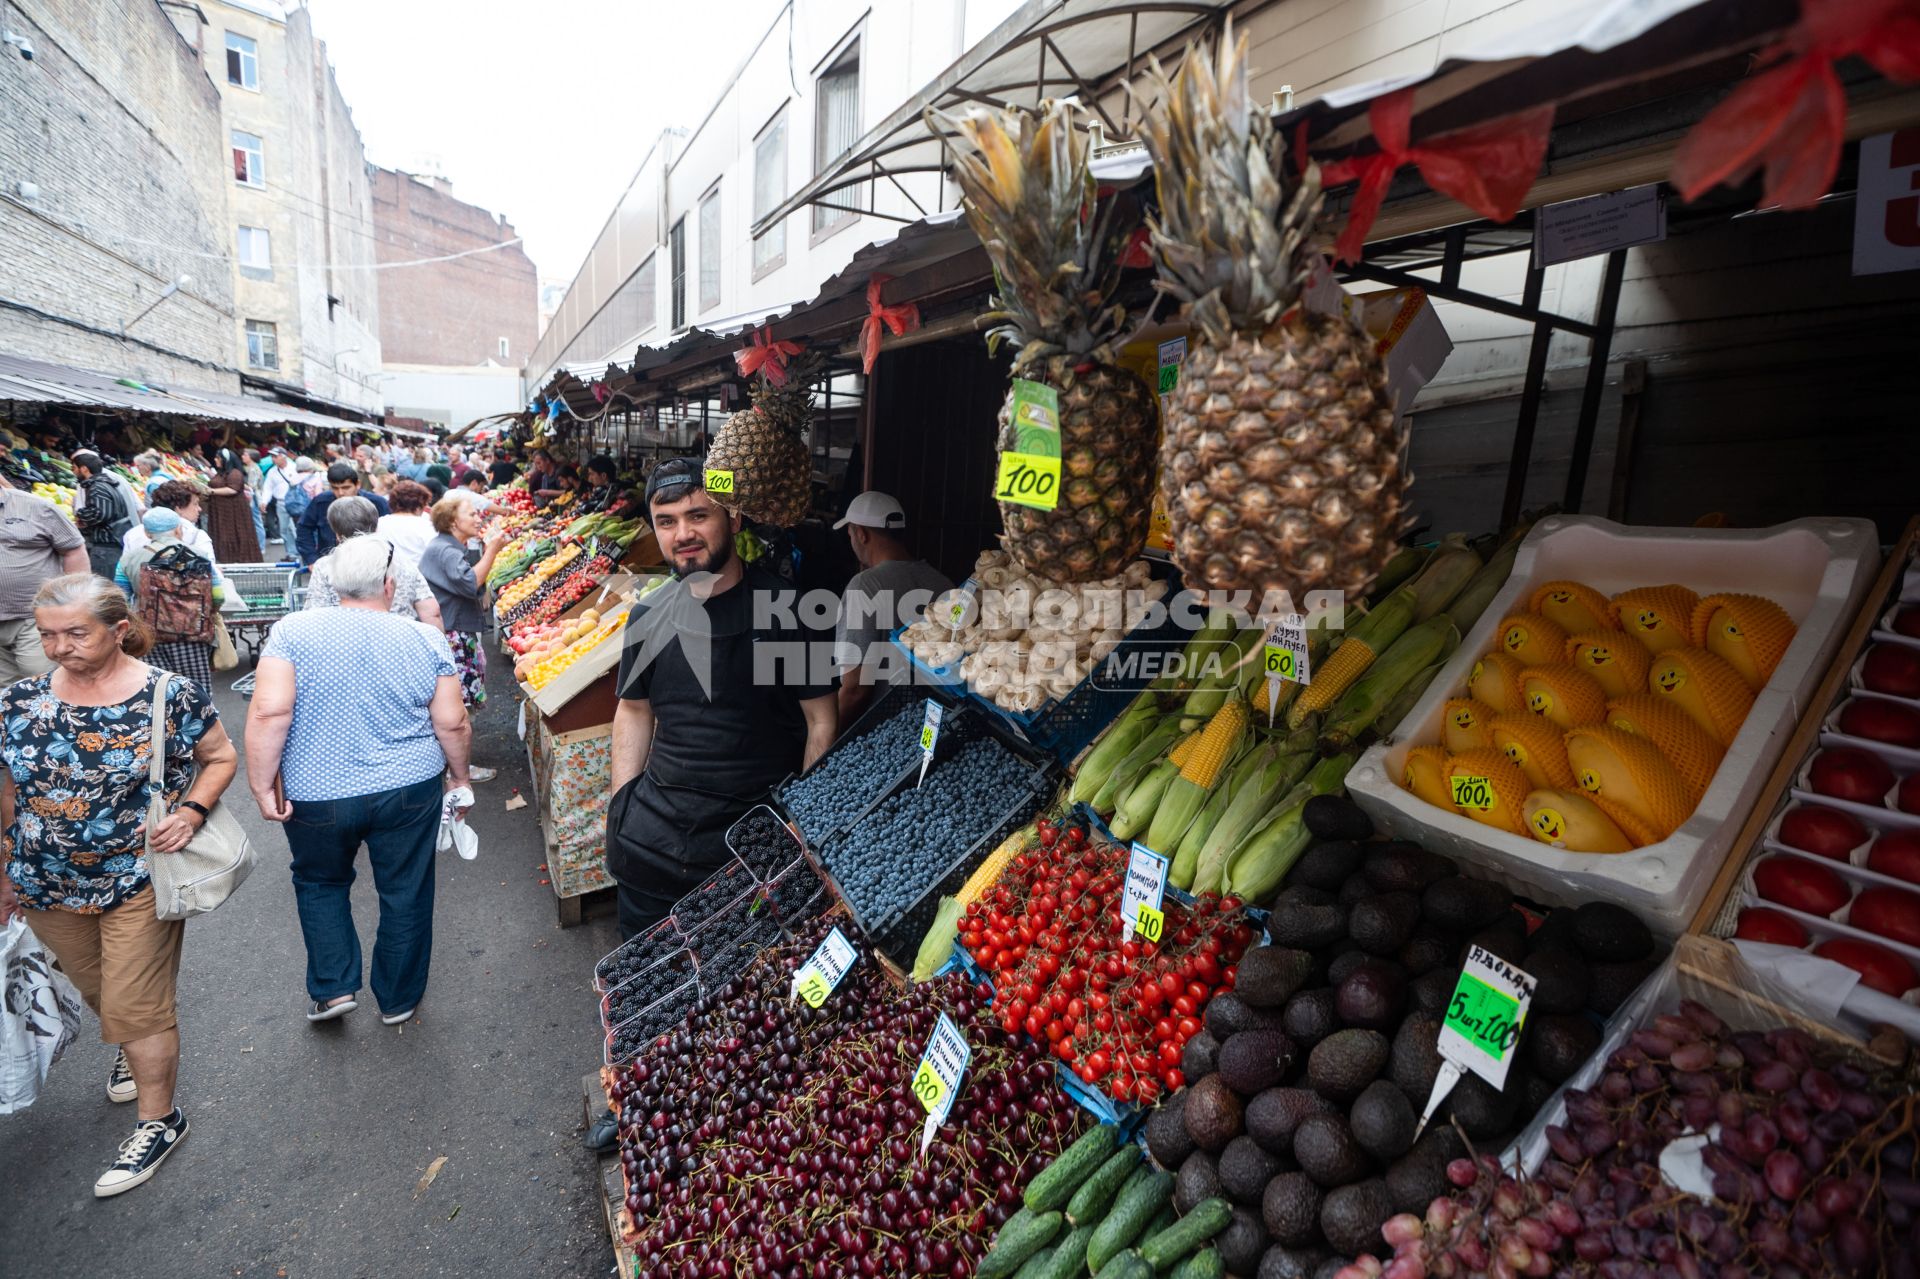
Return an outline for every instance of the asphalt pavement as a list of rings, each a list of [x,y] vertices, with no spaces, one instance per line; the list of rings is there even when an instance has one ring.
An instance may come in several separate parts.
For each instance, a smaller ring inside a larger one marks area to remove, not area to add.
[[[415,1021],[383,1028],[369,990],[350,1016],[314,1027],[305,1021],[304,961],[282,829],[260,818],[241,772],[227,796],[260,851],[260,865],[235,897],[212,914],[189,922],[178,991],[183,1048],[178,1095],[192,1131],[151,1182],[114,1199],[95,1200],[91,1188],[135,1123],[134,1106],[108,1103],[103,1090],[112,1056],[89,1012],[81,1038],[56,1065],[32,1109],[0,1120],[0,1274],[12,1279],[137,1274],[153,1279],[391,1279],[418,1276],[607,1276],[614,1265],[591,1157],[581,1149],[582,1076],[599,1065],[601,1046],[590,970],[618,938],[610,917],[559,928],[534,805],[507,812],[507,800],[530,787],[507,676],[495,654],[494,699],[478,717],[475,762],[499,767],[497,779],[479,786],[471,823],[482,841],[475,862],[442,853],[437,876],[433,973]],[[369,963],[377,902],[363,852],[353,893],[355,919]],[[243,738],[246,700],[229,690],[240,671],[216,675],[217,703],[236,742]]]

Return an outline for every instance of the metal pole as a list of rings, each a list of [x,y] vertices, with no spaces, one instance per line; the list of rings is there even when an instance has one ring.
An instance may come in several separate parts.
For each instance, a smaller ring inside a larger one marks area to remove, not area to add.
[[[1536,319],[1510,458],[1509,469],[1503,502],[1500,529],[1510,528],[1517,520],[1521,510],[1540,403],[1543,394],[1547,360],[1554,326],[1549,319]],[[1529,265],[1521,307],[1537,316],[1543,282],[1543,271],[1538,265]]]
[[[1624,249],[1617,249],[1608,255],[1598,306],[1594,318],[1596,327],[1574,438],[1563,507],[1567,512],[1579,512],[1581,506],[1604,387],[1616,314],[1623,281],[1626,253]]]

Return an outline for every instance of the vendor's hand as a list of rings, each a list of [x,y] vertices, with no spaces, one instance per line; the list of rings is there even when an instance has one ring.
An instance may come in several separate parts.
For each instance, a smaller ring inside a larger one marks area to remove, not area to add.
[[[0,925],[7,923],[22,909],[16,890],[4,873],[0,873]]]
[[[283,823],[289,820],[293,814],[291,803],[278,796],[270,788],[265,790],[254,789],[253,794],[257,805],[263,817],[268,821]]]
[[[201,815],[191,810],[177,810],[160,821],[153,829],[147,842],[151,851],[161,853],[175,853],[184,848],[202,823]],[[145,834],[145,823],[135,833]]]

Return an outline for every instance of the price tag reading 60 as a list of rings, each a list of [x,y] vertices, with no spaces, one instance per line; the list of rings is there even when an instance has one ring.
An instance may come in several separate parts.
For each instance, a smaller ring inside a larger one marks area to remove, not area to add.
[[[1295,670],[1294,656],[1291,650],[1269,646],[1265,650],[1265,672],[1282,679],[1291,679]]]

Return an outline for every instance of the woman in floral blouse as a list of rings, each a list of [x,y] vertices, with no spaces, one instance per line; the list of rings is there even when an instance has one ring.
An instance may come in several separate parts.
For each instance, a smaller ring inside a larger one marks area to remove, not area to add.
[[[35,625],[54,670],[0,689],[0,819],[6,823],[4,872],[0,872],[0,923],[19,910],[100,1018],[103,1041],[120,1046],[106,1086],[110,1101],[138,1100],[139,1123],[95,1188],[96,1197],[113,1196],[146,1182],[189,1129],[173,1098],[180,1050],[174,998],[185,924],[158,920],[146,857],[176,853],[187,844],[235,775],[237,755],[208,695],[192,681],[170,675],[165,705],[164,797],[171,812],[151,831],[146,831],[154,681],[166,674],[140,661],[154,638],[112,582],[90,574],[72,574],[47,581],[34,598]]]

